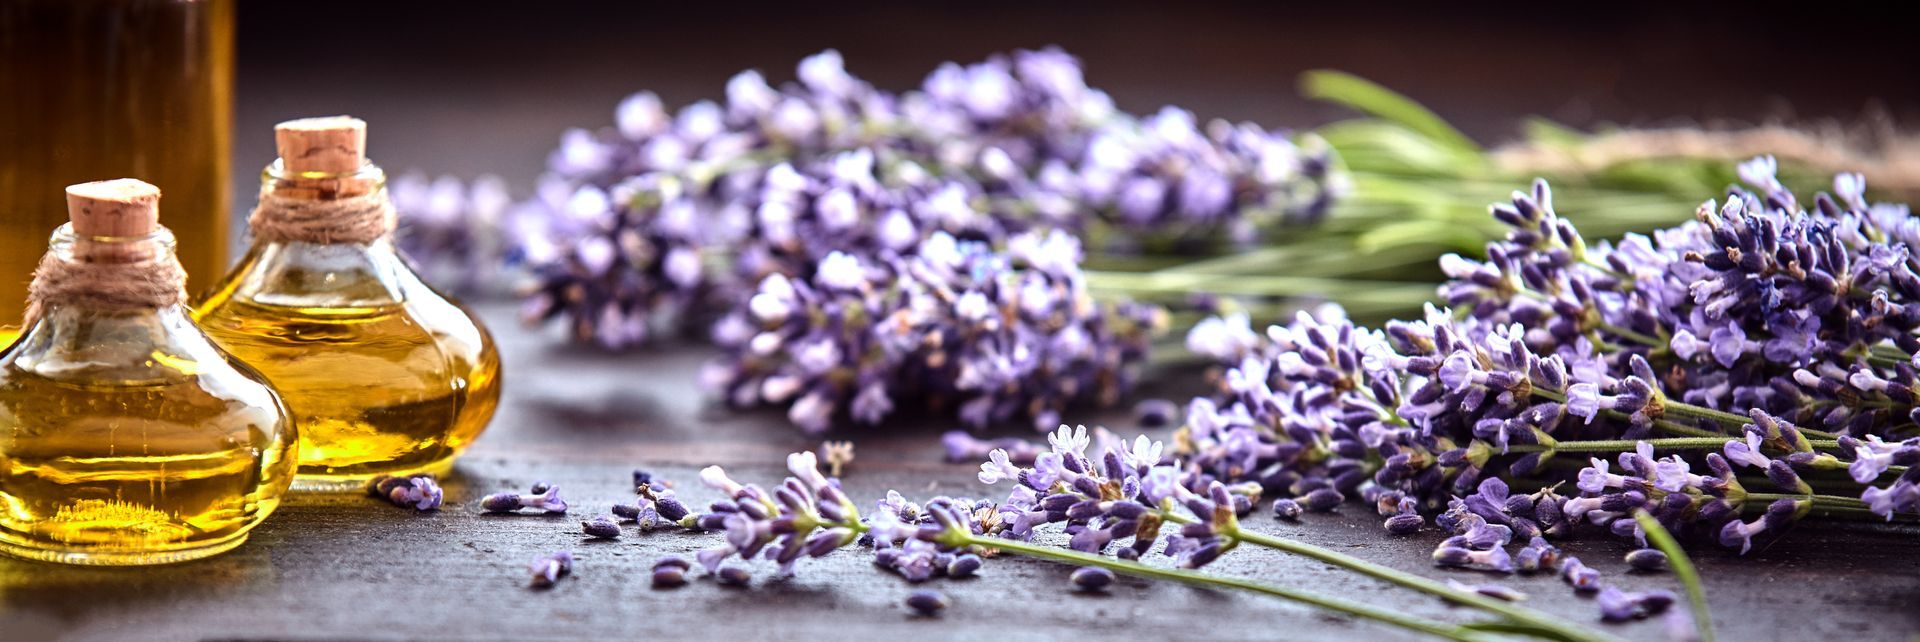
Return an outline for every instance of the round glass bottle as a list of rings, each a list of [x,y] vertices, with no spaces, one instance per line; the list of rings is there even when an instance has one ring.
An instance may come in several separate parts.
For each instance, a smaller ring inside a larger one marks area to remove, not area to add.
[[[213,555],[242,544],[250,530],[278,506],[293,477],[298,437],[284,405],[260,374],[234,361],[196,327],[183,303],[184,273],[176,260],[173,234],[156,223],[158,189],[135,180],[80,184],[68,189],[72,222],[58,229],[34,279],[26,329],[17,343],[0,355],[0,551],[26,558],[75,564],[132,565],[178,562]]]
[[[263,172],[262,204],[252,217],[254,243],[235,269],[196,305],[196,319],[220,346],[262,371],[282,394],[301,428],[301,458],[296,490],[350,490],[379,475],[443,474],[489,423],[500,395],[499,360],[489,333],[466,309],[422,282],[396,249],[392,239],[393,215],[382,170],[363,157],[364,122],[343,117],[289,121],[276,130],[282,156]]]

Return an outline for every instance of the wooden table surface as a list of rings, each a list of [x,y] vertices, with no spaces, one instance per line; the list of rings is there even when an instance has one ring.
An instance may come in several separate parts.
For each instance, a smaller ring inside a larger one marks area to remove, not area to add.
[[[80,568],[0,558],[0,641],[73,640],[597,639],[668,638],[823,640],[854,635],[867,639],[1401,639],[1403,632],[1316,613],[1277,599],[1124,577],[1103,595],[1068,591],[1068,566],[1007,556],[989,561],[980,578],[931,581],[953,604],[940,618],[914,617],[901,603],[913,585],[871,564],[871,554],[857,546],[802,563],[798,577],[775,580],[771,562],[755,561],[751,588],[722,587],[696,570],[692,584],[669,591],[649,588],[650,561],[665,553],[686,555],[720,541],[717,534],[666,530],[604,542],[582,541],[577,521],[630,497],[629,470],[643,466],[672,481],[693,506],[717,497],[694,478],[700,466],[722,463],[740,480],[772,485],[783,476],[783,454],[817,445],[772,413],[733,413],[707,404],[693,378],[711,349],[691,345],[608,356],[514,326],[510,304],[479,305],[501,341],[506,368],[506,397],[494,424],[446,482],[446,508],[422,515],[360,496],[295,495],[239,549],[213,559],[145,569]],[[1705,546],[1695,551],[1722,640],[1901,640],[1920,632],[1920,534],[1843,524],[1801,526],[1783,538],[1761,542],[1745,558]],[[1632,639],[1662,639],[1659,620],[1618,626],[1598,624],[1596,605],[1551,576],[1499,578],[1433,568],[1428,560],[1439,534],[1390,538],[1370,511],[1354,503],[1335,513],[1284,523],[1263,511],[1245,521],[1252,528],[1312,542],[1430,577],[1502,582],[1531,594],[1529,605]],[[941,463],[938,436],[948,423],[924,422],[842,435],[858,442],[858,458],[844,477],[845,486],[864,507],[891,487],[918,499],[937,494],[1002,495],[973,480],[974,467]],[[1476,614],[1298,557],[1242,547],[1208,569],[1308,588],[1424,616],[1460,621]],[[525,488],[536,479],[558,483],[575,508],[567,517],[482,515],[474,505],[487,492]],[[1562,544],[1624,589],[1679,588],[1671,574],[1627,574],[1621,557],[1630,547],[1614,540],[1586,539]],[[577,556],[575,575],[547,592],[526,589],[526,563],[536,556],[565,548]],[[1075,417],[1129,434],[1135,430],[1123,412]],[[1149,385],[1141,394],[1183,398],[1191,388]]]

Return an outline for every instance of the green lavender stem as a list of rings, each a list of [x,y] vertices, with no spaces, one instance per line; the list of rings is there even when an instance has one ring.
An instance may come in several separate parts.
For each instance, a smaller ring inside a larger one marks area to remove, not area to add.
[[[1103,556],[1012,540],[984,537],[970,534],[953,539],[957,543],[994,549],[1030,557],[1085,566],[1099,567],[1125,574],[1152,579],[1171,580],[1200,586],[1234,588],[1282,598],[1327,610],[1452,640],[1479,641],[1497,639],[1465,627],[1417,617],[1306,591],[1270,585],[1242,578],[1210,574],[1190,570],[1164,568]]]
[[[1559,441],[1549,444],[1516,444],[1508,447],[1508,452],[1600,453],[1633,452],[1641,442],[1650,445],[1657,451],[1688,450],[1718,450],[1736,439],[1729,437],[1684,437],[1680,438],[1660,438],[1637,440],[1593,440]],[[1808,440],[1812,447],[1817,449],[1838,447],[1838,442],[1829,440]]]
[[[1606,640],[1611,638],[1571,623],[1486,596],[1457,590],[1427,578],[1393,569],[1308,543],[1248,531],[1236,527],[1221,533],[1223,537],[1307,557],[1406,588],[1436,596],[1451,602],[1480,609],[1503,617],[1516,624],[1533,630],[1543,637],[1562,640]],[[1162,519],[1178,523],[1196,523],[1191,516],[1161,510]]]
[[[1702,642],[1713,642],[1714,636],[1710,612],[1698,574],[1690,559],[1667,530],[1645,510],[1636,510],[1634,517],[1650,542],[1667,555],[1669,564],[1677,578],[1681,581],[1686,590],[1695,625]]]

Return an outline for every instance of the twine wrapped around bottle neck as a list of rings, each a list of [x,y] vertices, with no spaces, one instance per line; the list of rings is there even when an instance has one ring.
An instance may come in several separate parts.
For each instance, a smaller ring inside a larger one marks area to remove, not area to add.
[[[30,286],[25,322],[31,326],[49,306],[59,305],[88,310],[115,312],[161,308],[185,303],[186,272],[173,252],[156,247],[125,260],[92,260],[87,253],[76,250],[73,257],[64,257],[50,251],[39,263]]]
[[[376,189],[362,194],[329,200],[290,197],[270,188],[262,191],[259,204],[251,213],[249,222],[254,238],[262,242],[298,242],[316,244],[369,243],[393,231],[397,221],[396,212],[385,190]]]

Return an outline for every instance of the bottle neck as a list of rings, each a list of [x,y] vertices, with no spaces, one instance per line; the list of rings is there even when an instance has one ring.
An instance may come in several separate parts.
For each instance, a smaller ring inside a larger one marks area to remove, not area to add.
[[[385,173],[377,166],[369,162],[353,173],[291,172],[285,169],[284,160],[277,160],[263,172],[260,201],[250,218],[253,237],[259,241],[325,245],[334,244],[366,244],[391,235],[396,223],[396,214],[386,191]]]
[[[184,286],[186,276],[175,255],[175,242],[172,233],[164,227],[157,228],[153,233],[137,237],[107,237],[78,235],[69,223],[56,230],[34,276],[29,292],[28,322],[52,308],[68,308],[93,313],[131,312],[137,313],[180,305],[185,299]]]

